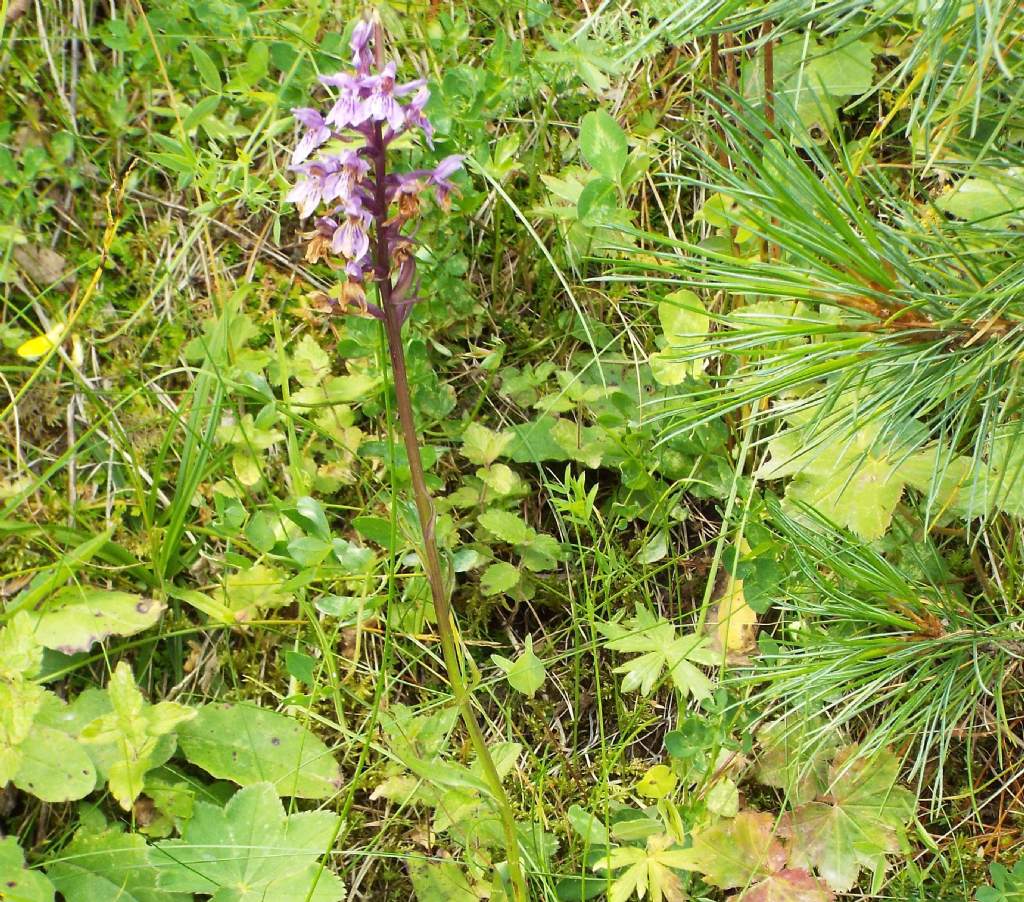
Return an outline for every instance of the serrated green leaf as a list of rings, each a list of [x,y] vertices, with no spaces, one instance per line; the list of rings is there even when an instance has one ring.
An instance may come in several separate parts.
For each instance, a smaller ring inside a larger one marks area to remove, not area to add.
[[[483,594],[489,596],[510,592],[520,582],[520,571],[511,564],[506,562],[494,562],[487,567],[482,574],[480,583]]]
[[[97,902],[102,899],[114,902],[184,902],[191,897],[157,887],[158,870],[151,865],[147,855],[147,846],[143,837],[112,829],[99,833],[87,833],[81,830],[58,856],[47,864],[47,875],[67,902]]]
[[[259,783],[239,790],[223,809],[198,801],[180,840],[168,840],[154,845],[149,858],[159,874],[159,885],[164,891],[213,895],[220,902],[341,902],[345,891],[337,875],[320,867],[319,858],[329,851],[336,832],[337,816],[327,811],[286,814],[271,783]]]
[[[912,793],[896,785],[899,768],[899,761],[890,752],[881,752],[872,758],[859,757],[857,746],[850,746],[837,754],[830,771],[831,785],[829,802],[806,802],[792,813],[791,863],[798,867],[814,867],[833,889],[844,893],[853,887],[862,868],[866,867],[877,872],[886,867],[886,856],[899,851],[904,841],[906,824],[913,816],[916,799]]]
[[[465,429],[462,439],[462,453],[470,462],[483,467],[487,467],[503,454],[515,436],[510,432],[497,432],[477,423],[470,423]]]
[[[182,724],[195,717],[197,712],[187,706],[172,702],[161,702],[155,705],[149,705],[136,685],[130,664],[120,661],[108,685],[107,694],[112,710],[98,717],[83,728],[79,738],[83,743],[110,746],[116,750],[110,757],[107,775],[110,792],[125,810],[129,810],[142,791],[146,772],[163,761],[156,758],[161,738],[171,734]]]

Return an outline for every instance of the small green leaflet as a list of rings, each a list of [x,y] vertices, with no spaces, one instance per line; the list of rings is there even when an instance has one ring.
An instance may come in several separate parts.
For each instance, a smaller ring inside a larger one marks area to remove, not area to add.
[[[337,830],[338,816],[326,811],[286,814],[272,783],[261,783],[239,790],[223,808],[197,801],[193,816],[180,839],[161,842],[152,847],[149,859],[159,875],[159,886],[165,891],[213,895],[218,902],[341,902],[345,889],[336,875],[321,866],[319,859],[330,850]]]
[[[615,847],[592,868],[596,871],[622,871],[615,879],[607,894],[608,902],[625,902],[635,895],[638,900],[648,895],[651,902],[683,902],[686,898],[680,878],[672,870],[686,867],[686,852],[672,848],[674,840],[666,834],[649,837],[643,849],[630,846]]]
[[[648,696],[652,691],[666,669],[674,685],[683,696],[691,695],[698,700],[709,697],[714,684],[695,665],[714,666],[719,662],[715,654],[708,649],[709,640],[693,633],[678,636],[674,627],[667,619],[657,617],[645,608],[639,608],[636,615],[624,623],[612,622],[598,625],[599,630],[610,640],[605,644],[610,650],[627,653],[636,653],[640,656],[615,669],[615,673],[626,673],[621,689],[625,692],[640,689],[642,695]]]
[[[174,732],[179,725],[195,717],[197,711],[184,705],[166,701],[150,706],[136,685],[130,665],[122,660],[117,666],[108,685],[108,697],[113,710],[89,723],[80,734],[80,742],[114,746],[117,752],[107,774],[110,792],[124,810],[129,810],[142,791],[146,772],[156,764],[154,757],[160,738]]]
[[[603,110],[599,109],[587,113],[581,122],[579,139],[581,154],[586,162],[600,175],[612,182],[618,182],[626,163],[628,148],[626,135],[613,117]]]
[[[543,685],[546,675],[544,664],[533,652],[532,635],[526,635],[524,651],[514,661],[496,654],[492,655],[492,661],[505,672],[508,683],[516,691],[532,698],[538,689]]]

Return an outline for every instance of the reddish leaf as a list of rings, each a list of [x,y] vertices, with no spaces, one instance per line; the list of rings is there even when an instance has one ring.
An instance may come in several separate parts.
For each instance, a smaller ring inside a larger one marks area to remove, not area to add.
[[[738,902],[833,902],[835,896],[824,881],[811,875],[806,870],[787,868],[772,875],[734,898]]]

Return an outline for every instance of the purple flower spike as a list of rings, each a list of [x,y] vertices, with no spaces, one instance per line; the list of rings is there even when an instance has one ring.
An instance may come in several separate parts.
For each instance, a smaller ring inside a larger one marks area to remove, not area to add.
[[[296,119],[306,130],[294,149],[290,163],[295,166],[307,159],[311,153],[330,139],[332,132],[321,115],[317,110],[309,108],[294,108],[290,111]]]
[[[315,231],[307,234],[306,259],[313,264],[326,259],[334,271],[344,270],[346,280],[336,294],[342,303],[327,306],[331,313],[346,310],[405,321],[419,297],[413,241],[407,233],[420,215],[425,194],[430,190],[444,209],[449,207],[451,194],[457,190],[450,177],[462,166],[463,156],[449,155],[432,169],[398,170],[391,168],[389,149],[397,137],[413,129],[421,130],[426,144],[433,147],[433,129],[425,111],[431,95],[423,78],[397,84],[397,63],[376,66],[373,42],[378,30],[370,21],[362,20],[355,25],[350,43],[353,69],[320,77],[320,82],[337,93],[326,116],[316,109],[301,107],[292,111],[302,130],[292,156],[292,168],[300,177],[287,195],[303,219],[319,212]],[[380,305],[369,304],[365,294],[375,289]]]

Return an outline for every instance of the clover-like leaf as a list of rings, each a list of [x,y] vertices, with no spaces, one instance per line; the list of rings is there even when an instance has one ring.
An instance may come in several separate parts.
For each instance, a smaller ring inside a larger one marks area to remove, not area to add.
[[[219,902],[341,902],[345,890],[339,878],[321,865],[319,859],[330,850],[336,833],[338,817],[330,812],[304,812],[286,815],[272,783],[260,783],[239,790],[223,808],[198,801],[181,839],[164,841],[151,848],[150,861],[159,874],[159,885],[163,891],[212,895]]]
[[[635,616],[623,624],[615,622],[597,625],[601,632],[608,638],[607,647],[612,650],[627,653],[638,653],[640,656],[616,668],[614,672],[626,674],[622,684],[623,692],[639,689],[644,696],[649,695],[666,669],[676,689],[684,695],[690,695],[699,700],[710,695],[714,683],[695,665],[712,666],[716,664],[715,655],[708,649],[709,639],[692,633],[679,636],[671,623],[641,607]]]
[[[804,803],[793,812],[791,823],[793,834],[791,864],[800,867],[814,867],[832,888],[843,893],[853,887],[862,868],[867,867],[877,872],[884,869],[887,855],[899,851],[905,840],[905,826],[914,814],[915,797],[910,791],[897,786],[899,763],[890,752],[882,752],[871,758],[859,756],[857,746],[849,746],[837,754],[830,771],[830,789],[828,801]]]

